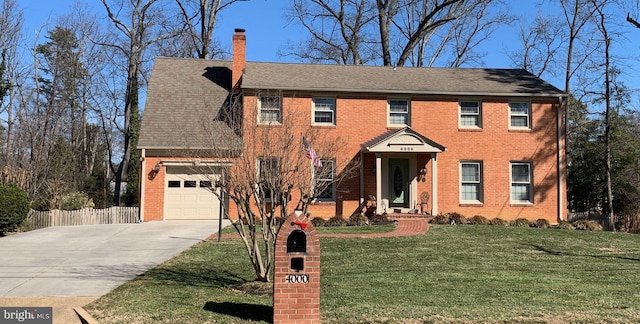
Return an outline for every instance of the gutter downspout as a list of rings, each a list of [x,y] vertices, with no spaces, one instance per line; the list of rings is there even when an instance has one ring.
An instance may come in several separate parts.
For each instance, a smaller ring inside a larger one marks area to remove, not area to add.
[[[140,159],[141,163],[141,171],[139,177],[140,182],[139,205],[139,220],[141,223],[144,222],[145,194],[145,185],[146,179],[144,176],[146,173],[146,163],[144,162],[146,158],[146,149],[141,149],[141,155]]]
[[[563,150],[566,156],[566,139],[564,143],[564,151],[561,146],[562,144],[563,135],[566,138],[566,126],[562,132],[564,123],[562,122],[563,110],[563,96],[558,97],[559,102],[559,106],[557,110],[557,176],[558,188],[557,197],[558,219],[560,222],[564,220],[563,217],[564,204],[563,201],[564,197],[563,193],[564,183],[564,167]],[[566,113],[565,116],[566,119]]]

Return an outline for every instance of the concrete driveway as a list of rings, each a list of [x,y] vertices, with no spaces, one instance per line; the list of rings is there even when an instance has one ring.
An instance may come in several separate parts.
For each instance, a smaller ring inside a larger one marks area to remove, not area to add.
[[[32,305],[9,305],[32,300],[42,300],[41,296],[62,297],[77,297],[71,300],[89,301],[107,293],[114,288],[172,257],[218,231],[218,221],[162,221],[137,224],[122,224],[52,227],[0,238],[0,306],[34,306]],[[56,310],[54,307],[54,322],[62,322],[56,320]],[[223,226],[229,225],[228,221],[223,221]],[[77,299],[81,297],[93,297],[89,299]],[[44,305],[40,302],[39,307],[52,305]]]

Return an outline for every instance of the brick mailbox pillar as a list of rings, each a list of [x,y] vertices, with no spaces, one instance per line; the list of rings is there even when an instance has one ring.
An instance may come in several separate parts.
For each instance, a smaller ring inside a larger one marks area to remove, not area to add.
[[[273,305],[274,315],[273,320],[274,324],[295,323],[320,323],[320,246],[317,232],[307,217],[296,211],[288,217],[277,234],[274,253],[275,259]]]

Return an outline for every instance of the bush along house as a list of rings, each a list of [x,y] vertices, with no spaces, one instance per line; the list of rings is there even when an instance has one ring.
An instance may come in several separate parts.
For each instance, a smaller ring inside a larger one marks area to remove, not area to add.
[[[237,28],[233,37],[233,60],[156,58],[149,85],[138,147],[141,151],[141,217],[144,221],[176,219],[217,219],[220,215],[220,201],[210,190],[215,187],[216,169],[231,167],[249,141],[246,134],[229,127],[229,119],[239,119],[257,129],[266,125],[272,126],[294,110],[297,116],[294,129],[312,129],[322,137],[339,137],[346,140],[334,156],[326,156],[318,149],[318,156],[325,162],[358,159],[359,165],[351,179],[330,186],[308,206],[308,212],[314,217],[350,216],[367,205],[377,214],[405,213],[432,214],[456,212],[469,217],[477,215],[508,220],[519,218],[534,220],[543,218],[554,224],[566,218],[566,203],[564,113],[565,93],[523,69],[457,68],[429,68],[246,62],[246,31]],[[221,118],[224,107],[233,106],[231,98],[239,98],[238,111]],[[256,158],[256,173],[263,165],[264,161]],[[215,154],[222,151],[237,153],[233,155]],[[336,167],[336,175],[343,171]]]

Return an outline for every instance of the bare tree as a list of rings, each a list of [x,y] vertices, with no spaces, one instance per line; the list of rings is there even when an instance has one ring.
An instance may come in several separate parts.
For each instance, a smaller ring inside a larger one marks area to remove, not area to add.
[[[188,48],[183,50],[189,52],[193,52],[197,58],[210,59],[215,52],[213,45],[213,38],[218,15],[223,10],[234,3],[241,1],[249,1],[247,0],[175,0],[179,8],[183,23],[184,23],[185,35],[188,40]]]
[[[166,32],[156,27],[164,25],[164,18],[159,8],[154,7],[158,0],[120,0],[118,4],[114,5],[107,3],[107,0],[101,0],[110,20],[123,37],[111,43],[98,42],[102,45],[116,49],[126,59],[126,88],[123,100],[123,126],[121,130],[123,138],[123,152],[121,161],[114,170],[115,180],[115,186],[113,204],[119,206],[122,179],[129,180],[129,188],[137,188],[138,154],[136,148],[139,131],[139,94],[141,86],[140,78],[142,77],[145,52],[151,45],[159,41],[176,36],[179,32],[173,31]],[[133,172],[132,178],[127,176]]]
[[[312,62],[329,61],[341,64],[364,64],[374,61],[378,61],[387,66],[393,65],[401,66],[410,60],[414,65],[422,66],[429,46],[433,48],[430,58],[430,65],[447,50],[450,55],[448,66],[460,66],[466,62],[478,60],[473,53],[473,48],[486,39],[496,25],[502,23],[505,16],[500,14],[494,15],[490,9],[500,4],[500,0],[376,0],[374,5],[371,0],[344,0],[339,2],[326,0],[293,0],[294,8],[288,17],[301,24],[309,34],[308,40],[297,48],[290,49],[290,54]]]
[[[423,66],[423,56],[430,45],[433,49],[428,66],[432,66],[437,58],[442,54],[446,47],[450,47],[451,59],[447,66],[459,67],[475,46],[487,37],[495,26],[504,22],[505,16],[501,14],[494,16],[490,13],[490,8],[496,8],[501,2],[496,0],[419,0],[385,1],[378,0],[378,7],[380,8],[378,18],[380,24],[389,24],[390,20],[397,29],[403,40],[397,44],[397,58],[395,62],[391,59],[389,39],[395,38],[393,30],[387,28],[381,29],[380,40],[383,56],[383,65],[404,66],[413,54],[419,53],[418,66]],[[436,37],[440,30],[442,37]]]
[[[375,9],[371,2],[366,0],[342,0],[336,3],[328,0],[293,0],[292,10],[289,14],[289,18],[298,22],[310,35],[305,43],[290,49],[288,54],[293,55],[310,62],[333,62],[339,64],[364,64],[370,62],[374,57],[369,50],[375,40],[371,34],[370,30],[375,19]]]
[[[609,224],[609,229],[614,229],[615,222],[613,204],[612,174],[611,149],[611,122],[612,106],[611,108],[612,94],[611,90],[613,84],[611,79],[612,73],[612,65],[610,57],[611,45],[611,36],[608,29],[606,18],[607,16],[604,11],[607,0],[603,0],[599,4],[597,0],[591,0],[597,14],[594,18],[597,27],[601,34],[604,45],[604,62],[603,66],[604,70],[604,88],[603,99],[605,103],[605,114],[604,125],[605,129],[604,133],[605,157],[606,193],[606,199]]]
[[[232,133],[242,134],[242,143],[238,144],[242,154],[237,150],[222,150],[229,147],[231,140],[227,138],[221,142],[211,141],[211,155],[232,162],[229,168],[218,168],[209,173],[221,175],[210,180],[218,186],[211,190],[223,200],[228,198],[236,207],[237,215],[231,215],[236,221],[233,225],[241,238],[259,281],[269,281],[273,270],[273,262],[275,238],[281,223],[294,209],[306,214],[308,206],[318,197],[329,190],[339,190],[340,182],[353,176],[360,166],[358,161],[337,158],[345,155],[347,140],[309,127],[307,116],[302,116],[293,104],[286,104],[295,100],[290,97],[281,98],[284,104],[281,113],[277,115],[271,115],[278,123],[270,124],[258,124],[255,119],[245,119],[244,124],[233,122],[236,118],[224,114],[234,114],[240,108],[228,109],[219,120],[224,120]],[[220,132],[219,124],[214,123],[208,128],[211,133],[210,139],[215,139]],[[253,104],[246,102],[243,107],[251,109]],[[268,97],[276,98],[280,94],[272,94]],[[225,215],[229,217],[229,209],[225,209]],[[238,101],[237,97],[227,102]],[[255,114],[255,110],[244,114]],[[260,95],[268,96],[267,91]]]
[[[545,73],[555,74],[555,67],[558,63],[564,43],[563,31],[561,23],[556,19],[547,15],[540,15],[535,18],[532,27],[521,26],[519,32],[519,37],[522,45],[522,49],[512,51],[509,56],[514,65],[523,68],[539,77]]]
[[[7,160],[12,160],[13,150],[13,138],[15,119],[15,108],[19,91],[20,79],[19,71],[18,48],[22,32],[23,13],[17,6],[15,0],[3,0],[0,16],[0,46],[1,61],[0,72],[0,123],[0,131],[5,131],[0,134],[0,147],[4,147],[4,154],[0,155],[0,165],[6,165],[7,163],[15,165],[16,164]]]

